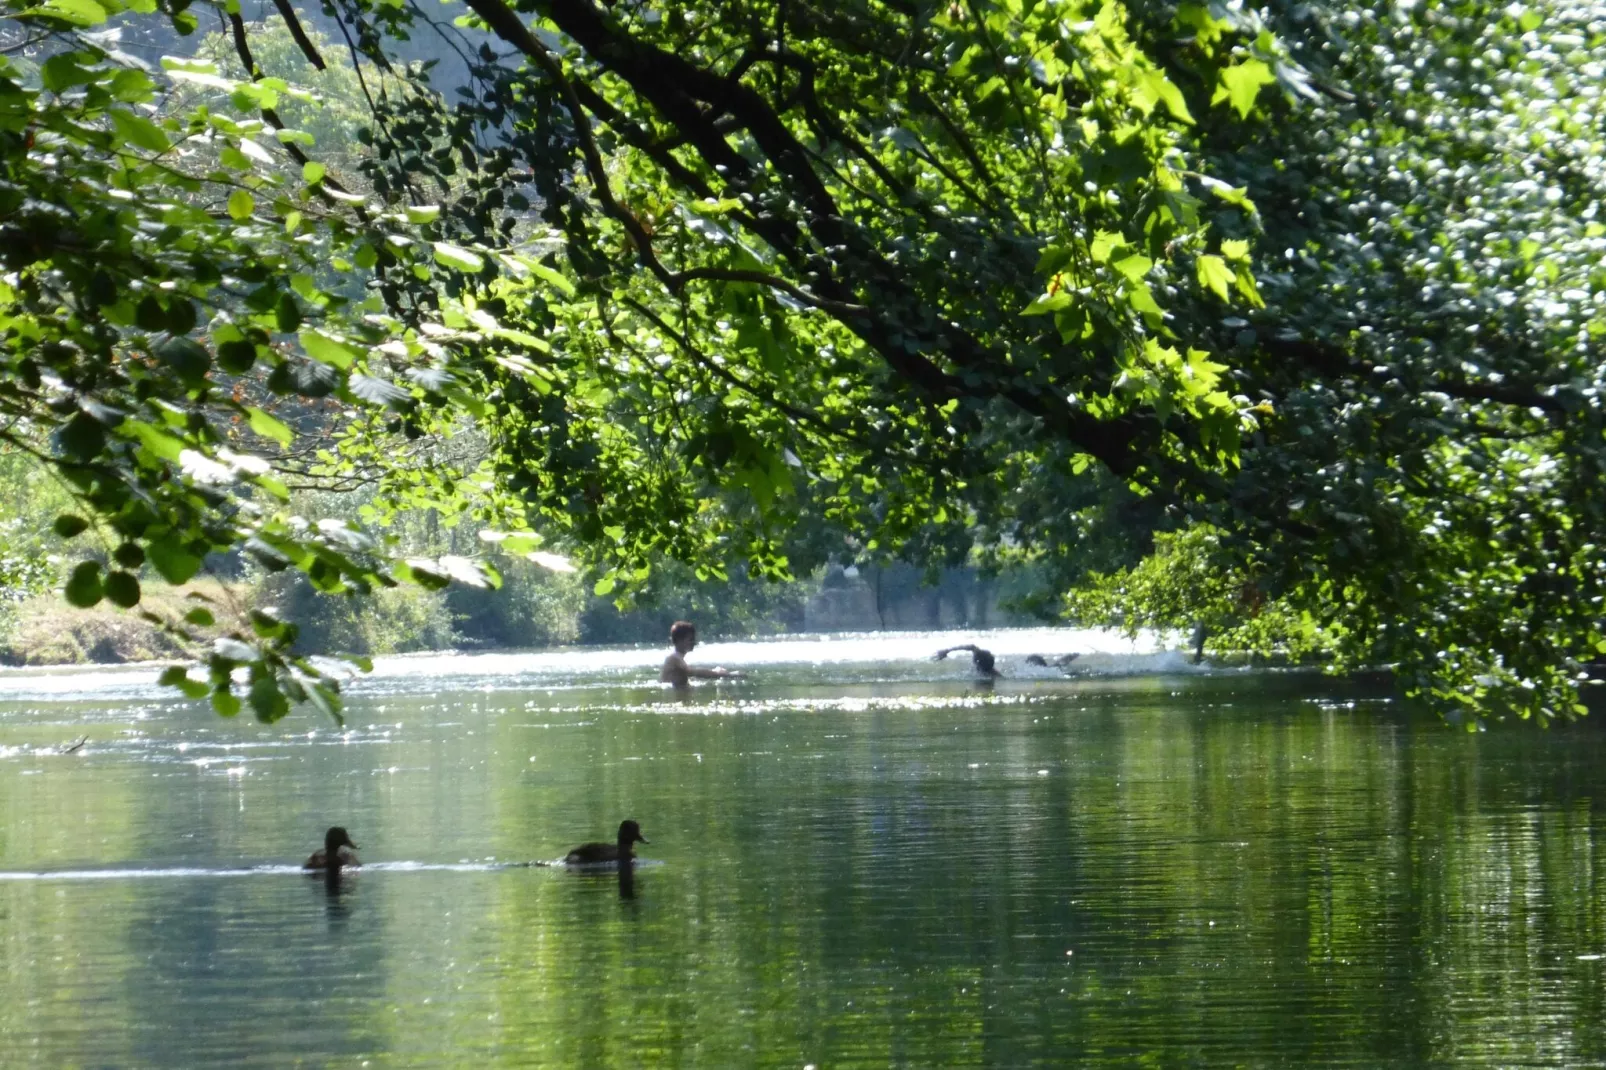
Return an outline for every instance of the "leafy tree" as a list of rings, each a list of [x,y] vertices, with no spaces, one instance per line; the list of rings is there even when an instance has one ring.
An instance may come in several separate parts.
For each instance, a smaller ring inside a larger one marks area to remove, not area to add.
[[[421,332],[461,305],[434,297],[438,281],[478,259],[450,245],[412,236],[429,209],[377,211],[306,155],[307,134],[286,126],[275,111],[281,97],[307,96],[278,78],[229,81],[207,62],[167,58],[162,75],[148,70],[84,31],[123,9],[111,1],[5,8],[23,36],[10,51],[34,52],[35,62],[0,56],[0,331],[6,359],[0,373],[1,440],[57,470],[77,502],[54,523],[59,536],[95,538],[102,550],[74,566],[63,590],[71,603],[139,606],[142,568],[180,585],[195,575],[210,552],[240,547],[271,568],[295,567],[325,592],[364,591],[406,580],[439,587],[453,578],[490,583],[495,575],[467,560],[389,560],[382,540],[355,525],[329,520],[313,523],[282,508],[306,438],[274,412],[273,397],[339,402],[343,421],[373,413],[403,423],[428,405],[479,405],[451,371],[456,349]],[[304,699],[336,715],[339,680],[289,649],[295,626],[260,609],[220,623],[211,606],[198,605],[181,620],[157,620],[182,638],[211,642],[204,681],[176,669],[163,678],[232,716],[247,697],[258,717],[273,720]],[[339,276],[371,270],[376,278],[405,276],[408,295],[430,295],[404,324],[375,299],[355,299]],[[234,116],[201,103],[165,111],[179,85],[228,92]],[[256,72],[238,14],[230,14],[243,62]],[[178,5],[162,11],[181,29],[193,29],[194,15]],[[301,164],[294,183],[285,178],[274,149]]]
[[[1479,711],[1572,713],[1578,662],[1600,638],[1600,367],[1591,334],[1594,95],[1565,92],[1597,47],[1565,18],[1448,4],[1384,18],[1307,8],[1276,15],[1207,6],[1062,2],[810,3],[469,0],[457,26],[436,26],[410,5],[337,0],[329,8],[372,84],[358,177],[335,172],[277,109],[301,91],[259,67],[241,17],[220,7],[247,81],[192,59],[147,74],[80,31],[121,10],[119,0],[7,1],[11,22],[56,39],[33,84],[15,59],[0,60],[3,378],[11,441],[59,467],[108,541],[120,566],[78,565],[67,597],[137,602],[140,563],[181,581],[212,551],[239,546],[332,592],[490,577],[470,560],[399,561],[367,527],[301,520],[274,503],[295,482],[372,485],[377,519],[426,504],[480,520],[504,552],[568,546],[597,570],[602,595],[648,584],[656,561],[678,558],[703,576],[782,576],[844,549],[867,558],[1040,555],[1065,578],[1130,562],[1148,539],[1111,551],[1110,529],[1212,527],[1161,542],[1160,571],[1202,549],[1346,659],[1398,663],[1414,690]],[[261,616],[216,640],[207,684],[221,713],[238,709],[230,673],[245,666],[257,715],[272,718],[303,695],[332,706],[333,681],[287,651],[293,625]],[[434,33],[472,64],[459,100],[437,93],[386,50],[412,34]],[[315,70],[329,65],[287,4],[285,30]],[[229,108],[174,99],[174,82],[229,93]],[[487,437],[483,455],[456,457],[448,444],[472,422]],[[1569,148],[1532,153],[1539,99],[1549,125]],[[135,11],[193,27],[187,3]],[[1510,75],[1496,94],[1474,62]]]
[[[1266,308],[1221,318],[1204,309],[1187,326],[1235,366],[1238,381],[1276,407],[1228,496],[1192,512],[1229,536],[1168,546],[1175,584],[1203,564],[1254,594],[1240,621],[1281,621],[1292,647],[1325,647],[1341,667],[1392,663],[1410,690],[1461,713],[1566,716],[1584,712],[1577,689],[1589,663],[1605,651],[1601,531],[1606,529],[1602,319],[1601,100],[1581,82],[1606,59],[1597,11],[1588,7],[1456,4],[1381,13],[1314,7],[1287,14],[1281,28],[1311,77],[1298,108],[1272,109],[1256,124],[1215,124],[1200,133],[1208,170],[1254,191],[1271,262],[1258,273]],[[1158,597],[1127,604],[1127,617],[1173,627],[1190,623]],[[1260,627],[1258,649],[1279,645],[1278,628]]]

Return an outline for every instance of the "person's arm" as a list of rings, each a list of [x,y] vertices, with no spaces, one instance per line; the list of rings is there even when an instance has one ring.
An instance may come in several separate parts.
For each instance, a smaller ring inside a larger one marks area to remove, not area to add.
[[[933,660],[945,660],[947,656],[951,653],[959,651],[966,651],[974,653],[977,649],[973,643],[951,647],[940,650],[933,655]]]
[[[739,671],[729,670],[719,667],[711,669],[695,668],[687,666],[685,670],[688,676],[707,679],[715,679],[737,677],[742,675]]]

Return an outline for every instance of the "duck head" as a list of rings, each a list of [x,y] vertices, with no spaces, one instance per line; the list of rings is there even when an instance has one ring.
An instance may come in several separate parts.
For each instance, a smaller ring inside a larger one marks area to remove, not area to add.
[[[624,820],[619,827],[617,842],[622,854],[631,851],[631,845],[637,842],[644,843],[650,843],[641,833],[638,822],[632,820]]]
[[[325,838],[325,850],[331,860],[336,857],[341,847],[348,847],[354,850],[358,849],[357,845],[350,840],[347,830],[342,827],[336,826],[328,829]]]

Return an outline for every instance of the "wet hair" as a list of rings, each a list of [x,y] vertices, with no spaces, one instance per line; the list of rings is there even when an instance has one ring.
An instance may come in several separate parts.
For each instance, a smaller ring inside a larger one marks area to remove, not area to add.
[[[695,625],[688,621],[679,620],[672,625],[669,633],[671,644],[677,643],[683,638],[694,637],[696,632]]]

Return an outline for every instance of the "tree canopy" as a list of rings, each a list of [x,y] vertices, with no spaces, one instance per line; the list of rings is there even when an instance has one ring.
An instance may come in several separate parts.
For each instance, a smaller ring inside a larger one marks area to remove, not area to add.
[[[285,1],[270,25],[246,25],[236,5],[156,0],[8,0],[0,77],[0,437],[55,469],[78,503],[57,530],[101,540],[66,582],[68,600],[138,606],[141,570],[183,583],[214,553],[239,549],[337,595],[402,582],[496,582],[483,560],[397,558],[383,535],[385,513],[426,506],[480,525],[503,551],[580,557],[604,592],[630,590],[664,560],[779,577],[832,556],[1041,560],[1083,618],[1180,627],[1205,618],[1257,648],[1323,649],[1345,665],[1394,664],[1412,692],[1475,715],[1572,716],[1584,665],[1603,648],[1602,468],[1599,90],[1606,22],[1593,8],[1431,4],[1391,13],[1106,2],[617,3],[467,0],[449,24],[393,0],[332,0],[323,38]],[[268,720],[305,698],[337,711],[336,679],[288,649],[295,626],[258,607],[234,620],[201,605],[171,628],[211,645],[207,679],[168,676],[229,715],[246,699]],[[285,504],[297,486],[375,486],[372,524],[300,517]],[[289,103],[317,107],[321,92],[361,106],[358,146],[322,144]],[[287,40],[307,63],[298,76],[268,72],[257,57]],[[228,62],[176,38],[217,21]],[[135,37],[169,53],[156,65],[132,52]]]

